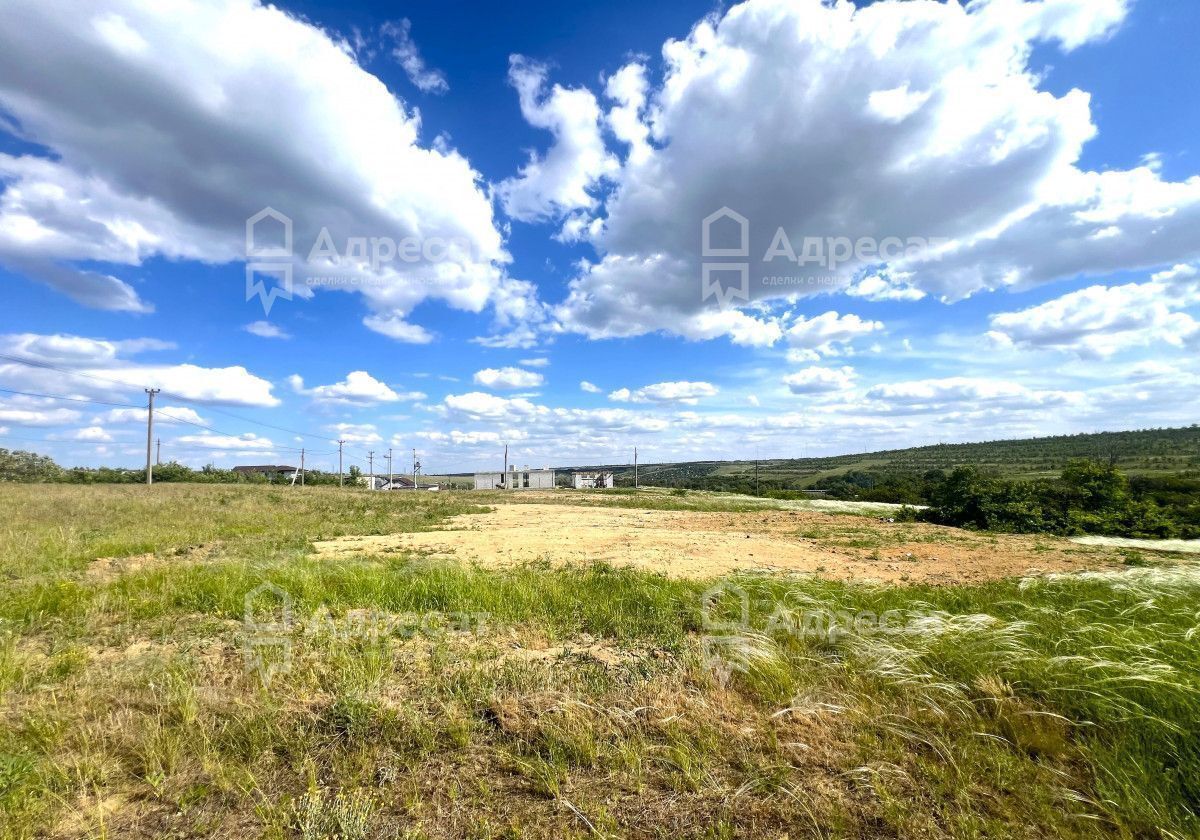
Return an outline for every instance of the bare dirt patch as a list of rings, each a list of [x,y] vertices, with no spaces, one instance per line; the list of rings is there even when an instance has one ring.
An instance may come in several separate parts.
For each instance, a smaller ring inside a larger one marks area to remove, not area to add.
[[[90,561],[84,571],[84,577],[89,580],[107,582],[123,575],[168,565],[176,566],[186,564],[203,562],[219,552],[220,546],[216,544],[187,546],[171,551],[149,552],[141,554],[121,557],[101,557]]]
[[[348,536],[313,544],[320,556],[414,552],[500,568],[541,560],[557,565],[599,562],[640,568],[679,577],[705,578],[740,571],[807,573],[835,579],[920,583],[958,583],[1014,576],[1033,571],[1068,571],[1106,566],[1113,561],[1111,550],[1077,546],[1065,540],[1001,535],[985,535],[921,524],[875,522],[856,517],[783,510],[768,510],[743,513],[643,510],[608,507],[502,503],[487,513],[455,516],[436,531],[374,536]]]

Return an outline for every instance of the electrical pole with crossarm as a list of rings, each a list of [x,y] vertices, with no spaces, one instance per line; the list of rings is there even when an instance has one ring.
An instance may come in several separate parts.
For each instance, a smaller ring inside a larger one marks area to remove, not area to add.
[[[147,435],[146,462],[146,484],[150,486],[153,482],[152,446],[153,440],[153,422],[154,396],[162,390],[155,388],[145,388],[145,392],[148,396]]]

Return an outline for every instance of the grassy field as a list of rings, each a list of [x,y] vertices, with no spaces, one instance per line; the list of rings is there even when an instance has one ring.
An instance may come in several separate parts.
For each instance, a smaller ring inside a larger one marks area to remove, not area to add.
[[[315,557],[313,540],[430,529],[450,516],[484,510],[496,494],[380,494],[356,490],[178,485],[139,486],[0,486],[0,837],[516,838],[610,837],[767,838],[1194,837],[1200,835],[1200,572],[1182,561],[1132,553],[1121,570],[962,586],[881,587],[801,577],[737,576],[721,581],[687,580],[610,567],[484,569],[397,552],[348,559]],[[757,505],[731,496],[590,494],[589,503],[741,512]]]

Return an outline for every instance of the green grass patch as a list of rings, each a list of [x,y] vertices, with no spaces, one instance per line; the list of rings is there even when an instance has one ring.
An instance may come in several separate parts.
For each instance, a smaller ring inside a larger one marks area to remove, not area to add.
[[[486,569],[404,555],[325,560],[309,552],[314,538],[423,529],[478,508],[478,494],[374,494],[326,488],[174,487],[61,487],[0,489],[12,515],[0,533],[4,574],[0,621],[0,837],[95,836],[348,837],[352,836],[1007,837],[1200,837],[1200,572],[1195,565],[1131,562],[1116,571],[959,586],[886,587],[760,575],[697,582],[607,566]],[[288,665],[265,686],[245,661],[247,597],[265,584],[290,607]],[[154,552],[144,564],[95,575],[92,562],[124,553]],[[806,530],[806,540],[871,542],[870,528]],[[723,640],[725,672],[713,667],[706,640]],[[381,633],[361,633],[363,616],[392,620]],[[649,505],[694,503],[690,494],[646,499]],[[644,497],[616,494],[595,503],[638,504]],[[478,617],[465,631],[452,624],[460,613]]]

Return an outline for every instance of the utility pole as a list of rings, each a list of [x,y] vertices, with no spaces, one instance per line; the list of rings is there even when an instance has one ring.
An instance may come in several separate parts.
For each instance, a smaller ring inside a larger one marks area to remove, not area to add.
[[[147,437],[146,466],[146,484],[151,485],[153,481],[153,465],[151,459],[151,454],[153,435],[153,417],[154,397],[162,389],[152,388],[145,388],[145,392],[148,396]]]
[[[368,455],[369,465],[369,489],[375,491],[373,465],[373,451],[369,451]]]
[[[506,442],[504,448],[504,471],[502,474],[502,487],[507,490],[508,474],[508,447]]]
[[[393,451],[390,446],[386,457],[388,462],[388,490],[392,489],[394,479],[393,460]]]
[[[639,485],[638,480],[638,455],[637,448],[635,445],[634,452],[634,479],[635,489],[638,489]]]
[[[343,460],[343,446],[345,441],[340,438],[337,442],[339,447],[338,451],[339,461],[339,487],[344,487]]]
[[[755,484],[756,490],[755,495],[756,497],[760,495],[759,486],[759,454],[756,446],[755,473]]]
[[[417,481],[421,466],[417,458],[417,453],[414,447],[412,451],[413,455],[412,466],[413,464],[413,489],[417,490]]]
[[[156,440],[156,456],[155,460],[156,466],[161,464],[161,437]]]
[[[300,483],[303,488],[305,481],[305,455],[306,451],[303,447],[301,450],[300,469]]]

